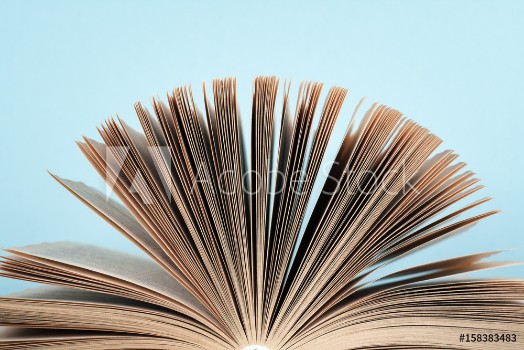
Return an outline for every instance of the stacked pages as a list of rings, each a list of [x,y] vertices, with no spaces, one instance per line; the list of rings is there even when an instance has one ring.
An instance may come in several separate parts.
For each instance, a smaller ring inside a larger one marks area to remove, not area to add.
[[[377,104],[360,114],[360,102],[352,116],[340,112],[348,90],[336,87],[324,92],[320,83],[301,83],[296,103],[290,96],[290,86],[273,77],[259,77],[254,80],[250,125],[243,132],[234,79],[213,80],[211,92],[204,86],[203,110],[198,109],[190,87],[175,88],[165,102],[153,98],[151,115],[139,102],[135,106],[143,131],[136,131],[119,118],[106,121],[98,130],[103,142],[85,138],[77,146],[107,184],[105,192],[53,175],[65,188],[148,255],[142,258],[107,248],[71,242],[48,243],[8,249],[0,264],[0,276],[41,283],[47,286],[0,298],[0,349],[52,348],[57,349],[315,349],[520,349],[524,343],[524,284],[522,280],[478,279],[463,274],[508,264],[487,259],[498,252],[467,255],[384,274],[389,263],[447,236],[461,231],[496,211],[471,214],[489,199],[467,200],[482,187],[453,151],[436,151],[442,140],[393,109]],[[333,157],[327,151],[334,128],[348,127]]]

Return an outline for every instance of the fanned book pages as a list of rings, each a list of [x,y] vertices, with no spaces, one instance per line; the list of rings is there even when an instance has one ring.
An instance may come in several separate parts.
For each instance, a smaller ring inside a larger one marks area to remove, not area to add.
[[[320,83],[304,82],[295,91],[274,77],[258,77],[253,82],[250,123],[240,117],[235,79],[214,80],[211,87],[203,87],[203,109],[198,109],[190,88],[180,87],[167,94],[166,103],[153,98],[151,113],[139,103],[134,106],[143,130],[137,131],[118,118],[110,119],[98,128],[102,143],[85,137],[77,146],[107,184],[105,191],[52,175],[65,188],[148,255],[139,257],[106,248],[71,242],[47,243],[7,249],[0,263],[1,276],[42,283],[43,287],[0,298],[1,350],[48,347],[56,349],[268,349],[272,350],[325,349],[520,349],[524,343],[524,284],[523,280],[475,278],[468,273],[509,264],[489,258],[497,252],[468,255],[392,271],[391,263],[417,250],[467,228],[496,211],[477,211],[489,199],[475,199],[481,186],[452,151],[440,151],[441,139],[392,108],[376,104],[366,111],[340,112],[348,90],[336,87],[325,91]],[[337,146],[334,139],[335,126],[347,128]]]

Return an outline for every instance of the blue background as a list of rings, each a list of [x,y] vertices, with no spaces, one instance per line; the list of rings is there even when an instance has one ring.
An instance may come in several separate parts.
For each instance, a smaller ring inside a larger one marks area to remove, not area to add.
[[[523,190],[521,181],[524,165],[522,160],[524,51],[524,1],[271,1],[245,2],[201,1],[4,1],[0,3],[0,162],[1,166],[0,245],[6,247],[64,239],[95,243],[134,252],[134,247],[52,180],[46,169],[102,188],[102,183],[73,143],[83,134],[96,137],[95,126],[116,113],[137,126],[132,106],[136,99],[148,103],[150,96],[161,95],[176,85],[190,84],[200,93],[200,82],[230,75],[237,76],[240,101],[245,117],[249,117],[251,79],[258,74],[272,74],[298,82],[303,79],[324,81],[328,87],[334,84],[350,88],[348,103],[352,107],[361,96],[393,106],[440,136],[446,147],[456,150],[483,181],[485,194],[496,199],[483,207],[503,209],[503,213],[484,221],[468,232],[422,251],[400,263],[409,265],[457,255],[496,249],[515,248],[502,258],[524,260]],[[524,267],[519,266],[486,273],[491,276],[524,276]],[[6,293],[25,287],[27,283],[0,279],[0,291]],[[346,123],[351,111],[348,106],[339,124]]]

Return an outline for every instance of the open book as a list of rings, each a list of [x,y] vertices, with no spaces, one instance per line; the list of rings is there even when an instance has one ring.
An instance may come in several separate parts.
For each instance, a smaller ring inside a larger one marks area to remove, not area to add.
[[[489,199],[467,200],[482,187],[452,151],[437,151],[441,140],[394,109],[376,104],[362,114],[357,108],[351,117],[340,113],[347,91],[337,87],[323,93],[321,83],[301,83],[296,104],[292,100],[288,83],[281,88],[276,77],[258,77],[253,85],[250,131],[243,132],[234,79],[213,80],[211,95],[204,86],[203,113],[197,107],[190,88],[177,88],[167,96],[167,104],[153,98],[151,115],[139,102],[135,106],[143,131],[136,131],[121,120],[110,119],[98,129],[103,143],[85,137],[77,146],[108,185],[105,192],[53,175],[65,188],[148,255],[143,258],[105,248],[70,242],[48,243],[8,249],[0,264],[1,276],[43,283],[47,286],[0,298],[1,349],[48,347],[59,349],[349,349],[403,349],[522,348],[524,341],[524,281],[470,278],[462,274],[508,264],[486,259],[498,252],[478,253],[385,273],[385,266],[407,254],[467,228],[496,211],[467,215]],[[338,119],[348,128],[333,158],[326,151]]]

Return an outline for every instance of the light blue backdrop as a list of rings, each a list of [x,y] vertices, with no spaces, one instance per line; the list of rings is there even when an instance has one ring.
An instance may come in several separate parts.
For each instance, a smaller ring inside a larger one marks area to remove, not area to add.
[[[1,166],[0,245],[7,247],[39,242],[69,239],[100,244],[123,250],[136,251],[134,247],[47,176],[46,169],[99,186],[103,185],[73,143],[82,135],[96,136],[95,126],[115,113],[136,125],[132,104],[139,99],[147,103],[151,95],[164,96],[165,91],[177,85],[191,83],[197,91],[202,81],[234,74],[239,80],[239,90],[244,116],[248,118],[252,76],[260,74],[272,74],[298,82],[303,79],[313,79],[350,88],[349,103],[354,103],[364,95],[397,108],[443,138],[447,147],[455,149],[483,181],[485,194],[496,198],[487,208],[501,208],[503,213],[480,224],[467,233],[430,248],[408,259],[406,265],[455,255],[497,249],[518,248],[504,254],[503,258],[524,260],[524,224],[522,176],[524,76],[524,3],[517,1],[279,1],[240,2],[206,1],[4,1],[0,1],[0,162]],[[20,289],[28,284],[0,279],[0,291],[4,293]],[[516,266],[488,274],[524,277],[524,267]]]

